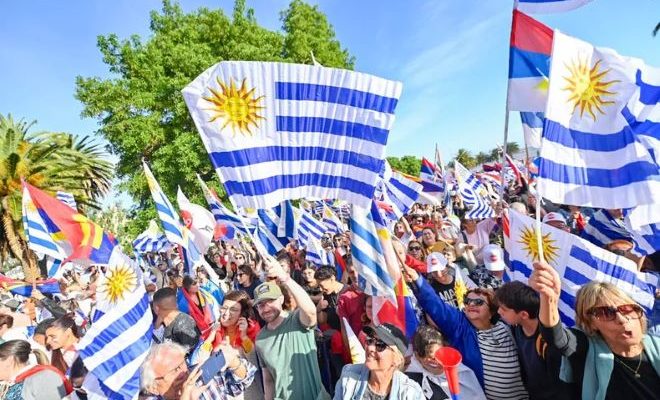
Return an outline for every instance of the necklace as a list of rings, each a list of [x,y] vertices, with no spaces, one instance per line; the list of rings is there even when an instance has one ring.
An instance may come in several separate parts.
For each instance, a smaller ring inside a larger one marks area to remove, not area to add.
[[[634,369],[633,369],[628,365],[620,358],[615,353],[615,360],[619,362],[619,364],[620,364],[633,373],[634,377],[638,380],[641,376],[638,372],[641,366],[642,358],[642,354],[644,353],[640,353],[639,358],[639,360],[636,368]]]

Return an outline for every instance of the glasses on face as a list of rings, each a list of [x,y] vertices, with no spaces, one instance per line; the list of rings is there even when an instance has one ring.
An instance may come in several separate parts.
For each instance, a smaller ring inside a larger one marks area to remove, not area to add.
[[[222,314],[226,313],[224,312],[229,312],[233,314],[239,313],[241,310],[240,308],[234,307],[228,307],[224,306],[220,308],[221,315]]]
[[[365,342],[367,346],[374,345],[377,352],[382,352],[389,347],[386,343],[379,339],[374,337],[368,337]]]
[[[410,247],[409,250],[409,251],[413,252],[411,251],[421,251],[421,247],[413,246],[414,247]]]
[[[238,274],[237,272],[237,277],[240,277],[246,275],[243,273],[239,272]]]
[[[465,298],[464,301],[464,305],[468,306],[472,305],[479,306],[486,304],[486,302],[484,299],[478,298]]]
[[[174,374],[178,373],[182,371],[186,368],[186,363],[184,359],[179,365],[165,374],[161,376],[155,378],[156,381],[160,380],[164,380],[164,379],[172,374]]]
[[[603,321],[611,321],[615,320],[617,312],[623,316],[630,319],[640,319],[643,313],[643,309],[639,306],[635,304],[626,304],[615,307],[609,306],[604,306],[594,307],[589,310],[587,314],[592,316],[596,319]]]

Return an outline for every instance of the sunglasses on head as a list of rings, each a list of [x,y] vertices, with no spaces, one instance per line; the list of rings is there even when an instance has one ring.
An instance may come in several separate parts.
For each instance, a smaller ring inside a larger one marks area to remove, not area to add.
[[[468,306],[470,305],[481,306],[487,303],[486,302],[484,299],[478,298],[470,298],[466,297],[464,300],[464,305]]]
[[[386,343],[379,339],[374,337],[368,337],[366,340],[366,346],[373,345],[375,346],[377,352],[383,352],[388,346]]]
[[[592,316],[596,319],[604,321],[611,321],[615,320],[617,312],[623,316],[632,319],[640,319],[643,313],[643,309],[639,306],[635,304],[625,304],[616,307],[610,306],[604,306],[594,307],[590,309],[587,313],[588,315]]]

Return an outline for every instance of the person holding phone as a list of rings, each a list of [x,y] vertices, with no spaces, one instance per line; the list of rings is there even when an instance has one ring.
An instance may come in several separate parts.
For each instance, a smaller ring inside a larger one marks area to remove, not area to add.
[[[257,368],[239,355],[238,351],[229,345],[228,341],[224,342],[205,363],[198,365],[191,372],[186,362],[187,348],[170,341],[166,341],[162,343],[153,345],[142,366],[140,379],[142,391],[152,395],[147,399],[156,400],[168,400],[172,399],[189,400],[226,400],[230,397],[240,396],[252,382]]]

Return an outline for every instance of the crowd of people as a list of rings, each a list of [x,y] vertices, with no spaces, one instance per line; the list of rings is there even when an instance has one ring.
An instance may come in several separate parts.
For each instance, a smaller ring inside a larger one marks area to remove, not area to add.
[[[313,265],[294,240],[274,257],[263,257],[249,241],[215,241],[202,263],[189,275],[175,252],[142,255],[145,285],[150,294],[153,317],[153,344],[140,370],[141,399],[366,399],[448,399],[452,397],[442,365],[434,355],[443,345],[455,348],[463,357],[457,368],[462,399],[654,399],[660,395],[660,350],[658,293],[652,313],[648,314],[627,294],[612,284],[593,281],[581,287],[575,299],[576,326],[566,326],[560,321],[558,305],[562,282],[556,270],[545,262],[537,262],[527,284],[504,279],[509,264],[503,249],[502,228],[509,208],[533,217],[536,205],[533,195],[515,187],[497,209],[497,216],[481,220],[467,219],[458,195],[452,199],[453,207],[415,204],[408,214],[392,225],[393,248],[400,255],[402,276],[412,292],[418,325],[411,337],[400,324],[379,321],[373,313],[377,299],[362,292],[359,273],[353,265],[350,231],[325,235],[322,242],[332,261],[327,265]],[[0,386],[1,399],[87,399],[83,383],[88,372],[75,347],[93,318],[96,281],[104,267],[93,266],[81,271],[72,270],[60,279],[60,294],[43,294],[35,288],[28,299],[3,290],[0,312]],[[540,212],[544,223],[581,236],[594,210],[545,204]],[[608,250],[634,260],[645,272],[656,273],[660,266],[657,253],[640,258],[632,252],[633,243],[622,238],[606,244]],[[365,361],[354,364],[348,338],[354,333],[365,350]],[[224,358],[221,368],[206,379],[203,364],[220,353]],[[458,274],[473,283],[464,293],[456,288]],[[595,210],[615,220],[623,218],[618,210]]]

